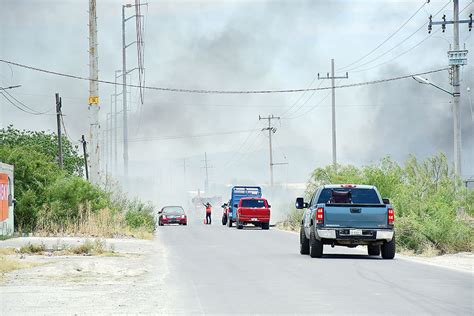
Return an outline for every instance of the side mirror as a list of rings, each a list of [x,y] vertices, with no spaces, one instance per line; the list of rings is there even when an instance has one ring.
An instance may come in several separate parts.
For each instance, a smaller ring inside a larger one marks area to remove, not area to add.
[[[268,205],[268,208],[271,208],[271,205]]]
[[[234,207],[237,208],[238,206],[238,204],[234,204]]]
[[[388,198],[384,198],[382,199],[384,204],[390,204],[390,200]]]
[[[296,200],[295,207],[298,209],[303,209],[308,207],[308,203],[304,202],[304,198],[302,197],[298,197]]]
[[[164,212],[160,211],[159,210],[158,214],[162,214]]]

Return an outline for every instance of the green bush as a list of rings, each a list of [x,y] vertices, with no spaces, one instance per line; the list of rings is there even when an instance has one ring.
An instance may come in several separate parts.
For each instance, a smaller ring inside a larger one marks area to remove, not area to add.
[[[453,174],[446,158],[442,153],[420,162],[414,157],[410,157],[402,167],[389,158],[385,158],[378,164],[359,168],[352,166],[328,166],[324,168],[317,168],[312,174],[307,186],[306,195],[312,194],[317,186],[325,184],[338,183],[350,183],[375,185],[384,197],[389,197],[395,209],[397,242],[400,247],[420,253],[428,249],[434,249],[441,253],[447,253],[463,251],[472,251],[474,242],[473,229],[467,221],[458,218],[457,213],[460,209],[464,209],[466,213],[472,216],[474,212],[474,192],[466,189],[458,177]],[[302,220],[294,210],[288,216],[287,221],[292,222],[294,227]]]

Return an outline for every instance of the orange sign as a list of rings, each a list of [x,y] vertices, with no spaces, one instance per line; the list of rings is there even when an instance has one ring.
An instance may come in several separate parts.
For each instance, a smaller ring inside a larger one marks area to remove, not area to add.
[[[3,221],[7,219],[9,214],[8,197],[8,175],[6,174],[0,173],[0,221]]]

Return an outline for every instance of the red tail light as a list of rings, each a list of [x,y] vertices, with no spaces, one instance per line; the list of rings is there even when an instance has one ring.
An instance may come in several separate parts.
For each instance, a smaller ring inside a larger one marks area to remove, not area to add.
[[[393,225],[394,223],[394,210],[392,208],[388,208],[388,225]]]
[[[323,224],[324,222],[324,208],[320,207],[321,208],[317,208],[316,213],[316,220],[317,224]]]

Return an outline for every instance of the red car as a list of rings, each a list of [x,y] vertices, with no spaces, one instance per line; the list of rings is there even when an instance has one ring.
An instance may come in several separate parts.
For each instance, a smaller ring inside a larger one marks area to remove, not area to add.
[[[242,229],[244,224],[252,224],[265,230],[268,230],[270,225],[270,206],[267,200],[263,198],[242,198],[239,202],[237,210],[237,214],[236,223],[238,229]]]
[[[162,210],[158,213],[159,215],[158,222],[159,226],[162,226],[166,224],[172,224],[187,225],[187,217],[184,210],[181,206],[166,206],[161,209]]]

